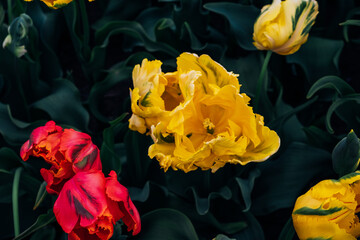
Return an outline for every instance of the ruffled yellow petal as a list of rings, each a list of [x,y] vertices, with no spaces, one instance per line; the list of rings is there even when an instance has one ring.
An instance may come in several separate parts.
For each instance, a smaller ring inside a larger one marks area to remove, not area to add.
[[[234,74],[231,72],[227,72],[225,68],[213,60],[207,55],[201,55],[199,58],[196,54],[186,53],[182,53],[177,59],[178,69],[184,72],[187,72],[193,70],[201,72],[201,76],[197,82],[199,90],[203,91],[208,94],[212,93],[211,89],[209,86],[210,84],[214,84],[217,86],[222,87],[228,85],[234,85],[239,91],[240,87],[237,77],[238,75]]]

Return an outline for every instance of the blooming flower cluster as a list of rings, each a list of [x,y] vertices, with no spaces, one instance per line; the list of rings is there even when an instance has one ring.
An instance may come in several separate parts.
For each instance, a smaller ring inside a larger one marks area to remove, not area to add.
[[[254,113],[249,104],[250,99],[245,93],[240,93],[240,85],[236,74],[229,72],[219,64],[214,61],[207,55],[198,56],[190,53],[183,53],[177,59],[177,71],[166,73],[161,72],[161,62],[157,60],[151,61],[144,59],[141,65],[136,65],[133,71],[133,80],[134,88],[130,90],[131,96],[131,106],[133,113],[129,121],[129,128],[138,132],[150,134],[154,140],[154,144],[150,146],[148,154],[151,158],[156,157],[162,167],[166,172],[170,166],[175,170],[180,169],[186,172],[200,168],[204,170],[210,169],[214,172],[228,163],[245,165],[250,162],[257,162],[264,161],[278,150],[280,144],[280,140],[277,134],[264,125],[264,120],[262,116]]]
[[[59,224],[68,235],[68,239],[92,239],[107,240],[112,236],[114,224],[121,219],[127,226],[129,231],[132,230],[134,235],[138,234],[141,228],[140,217],[138,212],[131,200],[127,189],[118,182],[115,171],[110,172],[109,177],[105,177],[102,171],[102,167],[98,148],[93,144],[89,135],[70,129],[64,129],[56,125],[54,121],[49,121],[46,125],[38,128],[33,131],[29,139],[22,147],[20,153],[21,157],[25,161],[31,156],[42,157],[47,162],[51,164],[51,169],[41,169],[41,174],[46,182],[48,193],[59,195],[53,209],[56,218]]]
[[[300,239],[324,239],[343,240],[341,239],[356,240],[360,235],[360,224],[358,214],[360,211],[360,170],[344,176],[338,180],[325,180],[320,182],[313,187],[306,193],[298,198],[295,204],[292,216],[295,229]]]

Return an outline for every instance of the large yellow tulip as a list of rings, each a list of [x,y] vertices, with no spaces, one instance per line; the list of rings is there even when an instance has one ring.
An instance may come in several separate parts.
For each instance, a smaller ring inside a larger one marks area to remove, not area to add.
[[[200,168],[204,170],[210,169],[214,172],[227,163],[239,164],[244,165],[250,162],[257,162],[264,161],[278,150],[281,141],[275,132],[264,126],[263,117],[254,113],[249,104],[250,98],[245,94],[239,94],[240,87],[236,75],[227,71],[219,64],[206,55],[198,56],[184,52],[178,59],[178,81],[179,89],[184,99],[163,118],[158,123],[151,126],[151,133],[154,143],[149,149],[150,158],[156,157],[165,172],[170,167],[175,170],[180,169],[186,172]]]

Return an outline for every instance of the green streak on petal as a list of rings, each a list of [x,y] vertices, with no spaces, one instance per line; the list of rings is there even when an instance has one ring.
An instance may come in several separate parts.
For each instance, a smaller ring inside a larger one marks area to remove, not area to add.
[[[173,143],[175,142],[174,135],[172,134],[170,134],[165,137],[161,134],[160,135],[160,139],[165,142],[168,143]]]
[[[55,9],[61,8],[67,5],[67,4],[62,3],[58,4],[60,3],[55,3],[52,8]]]
[[[315,238],[309,238],[306,240],[330,240],[333,238],[328,238],[319,237]]]
[[[317,208],[318,209],[314,209],[307,207],[303,207],[301,208],[296,210],[293,214],[304,215],[317,215],[321,216],[330,215],[343,209],[343,208],[336,207],[328,209],[321,209],[321,207]]]
[[[355,172],[348,174],[340,178],[339,179],[339,180],[343,180],[350,179],[352,178],[360,175],[360,172]]]
[[[303,36],[309,33],[311,28],[314,23],[314,19],[313,21],[310,21],[303,30],[301,34]]]
[[[302,2],[297,8],[295,12],[295,16],[293,17],[292,18],[293,31],[295,31],[296,26],[299,19],[304,10],[307,6],[307,2],[306,1],[302,1]]]
[[[145,107],[149,107],[152,106],[152,105],[148,99],[150,94],[151,94],[151,91],[150,91],[148,92],[147,92],[140,104]]]

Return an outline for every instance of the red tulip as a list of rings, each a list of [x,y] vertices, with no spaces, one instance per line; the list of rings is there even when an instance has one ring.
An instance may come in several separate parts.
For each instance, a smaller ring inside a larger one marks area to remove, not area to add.
[[[76,174],[68,181],[64,185],[54,206],[54,212],[58,222],[65,232],[69,234],[69,239],[91,239],[108,240],[113,234],[113,226],[118,220],[122,219],[124,223],[128,226],[128,231],[133,230],[133,235],[139,233],[141,226],[139,213],[131,201],[128,190],[117,181],[117,176],[115,172],[111,170],[110,177],[105,178],[102,172],[80,172]]]
[[[50,169],[41,169],[41,174],[47,183],[47,192],[52,193],[59,194],[65,182],[78,172],[87,171],[97,171],[102,169],[99,153],[99,149],[93,144],[89,135],[84,133],[78,132],[72,129],[63,129],[59,126],[56,125],[54,121],[48,121],[45,126],[39,127],[33,131],[28,141],[24,143],[20,151],[20,155],[25,162],[30,156],[43,157],[46,161],[52,165]]]

